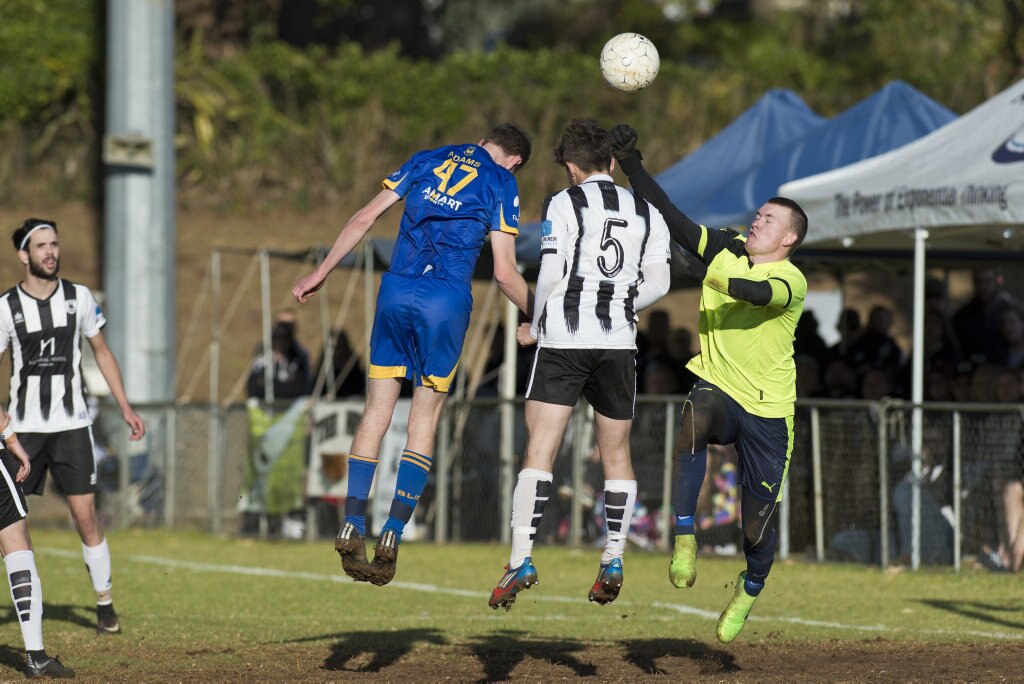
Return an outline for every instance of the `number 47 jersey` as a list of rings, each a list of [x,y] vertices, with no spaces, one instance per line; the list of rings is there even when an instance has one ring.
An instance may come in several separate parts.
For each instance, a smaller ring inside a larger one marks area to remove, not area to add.
[[[517,183],[512,173],[494,162],[484,147],[466,143],[418,152],[397,171],[382,181],[382,185],[406,200],[389,272],[408,277],[418,277],[429,272],[432,277],[469,283],[480,251],[490,230],[518,236],[519,202]]]
[[[608,175],[596,174],[582,183],[555,194],[546,201],[542,225],[541,255],[556,253],[565,258],[565,276],[547,299],[539,324],[539,346],[555,348],[635,348],[637,318],[634,304],[645,265],[671,262],[669,228],[660,212],[643,199],[616,185]]]

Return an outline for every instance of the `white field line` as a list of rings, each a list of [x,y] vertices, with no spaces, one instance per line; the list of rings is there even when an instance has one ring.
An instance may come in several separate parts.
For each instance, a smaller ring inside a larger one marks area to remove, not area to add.
[[[218,564],[145,555],[120,555],[116,558],[138,563],[199,572],[216,573],[351,584],[356,583],[344,575],[294,571],[260,567]],[[894,628],[883,625],[864,625],[808,619],[792,616],[770,616],[750,615],[749,621],[783,623],[867,632],[900,632],[902,628]],[[621,600],[615,606],[638,608],[649,607],[717,621],[720,613],[681,604],[660,601],[644,602]],[[490,596],[486,593],[411,582],[393,581],[387,586],[399,589],[484,600]],[[1024,632],[931,629],[917,631],[918,634],[969,636],[996,639],[1024,640]],[[548,595],[531,592],[528,599],[548,603],[579,603],[581,598]],[[82,554],[62,549],[38,548],[37,552],[64,558],[80,560]]]

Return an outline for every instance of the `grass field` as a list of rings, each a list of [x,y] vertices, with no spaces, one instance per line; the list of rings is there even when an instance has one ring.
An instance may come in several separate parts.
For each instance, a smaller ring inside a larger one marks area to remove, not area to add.
[[[115,602],[126,633],[107,638],[94,634],[93,594],[83,567],[79,544],[73,532],[33,530],[45,599],[44,634],[47,647],[86,678],[107,681],[337,680],[370,678],[404,681],[596,678],[601,681],[646,679],[774,680],[811,679],[1020,680],[1024,635],[1024,587],[1019,576],[972,571],[884,571],[856,566],[779,562],[739,641],[726,647],[716,642],[713,628],[743,561],[736,559],[700,559],[698,585],[687,591],[674,590],[666,579],[667,556],[637,552],[626,555],[626,583],[618,601],[603,608],[586,601],[597,568],[598,552],[541,547],[535,555],[541,583],[522,595],[510,613],[489,610],[485,602],[507,559],[506,549],[495,545],[437,546],[411,543],[402,547],[396,581],[381,589],[344,578],[330,541],[314,545],[221,538],[194,532],[131,529],[109,535],[114,561]],[[0,645],[0,679],[20,678],[22,643],[8,600],[3,605]]]

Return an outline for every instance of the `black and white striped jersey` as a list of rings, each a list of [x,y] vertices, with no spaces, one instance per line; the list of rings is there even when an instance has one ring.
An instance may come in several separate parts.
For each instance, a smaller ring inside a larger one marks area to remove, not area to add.
[[[81,336],[92,337],[99,333],[105,324],[105,318],[91,291],[85,286],[61,279],[55,291],[47,300],[39,300],[25,292],[19,285],[0,295],[0,354],[11,347],[12,361],[9,413],[17,432],[58,432],[92,425],[85,398],[81,365]]]
[[[670,237],[666,222],[658,210],[643,199],[616,185],[608,174],[595,174],[582,183],[555,194],[545,204],[542,226],[541,256],[554,253],[565,257],[565,271],[562,279],[547,298],[538,323],[538,344],[543,347],[562,348],[635,348],[635,301],[645,265],[671,262]]]

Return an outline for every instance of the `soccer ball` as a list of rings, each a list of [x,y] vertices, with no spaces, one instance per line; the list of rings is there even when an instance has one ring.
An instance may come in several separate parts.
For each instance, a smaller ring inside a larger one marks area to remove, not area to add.
[[[636,33],[621,33],[611,38],[605,45],[601,52],[600,61],[602,75],[609,84],[620,90],[633,92],[643,88],[651,84],[657,76],[660,64],[659,54],[655,46],[648,38]]]

